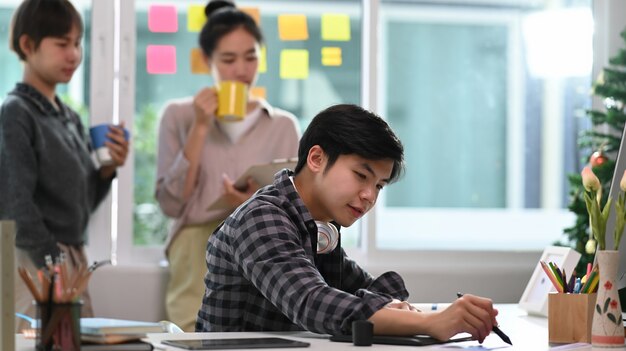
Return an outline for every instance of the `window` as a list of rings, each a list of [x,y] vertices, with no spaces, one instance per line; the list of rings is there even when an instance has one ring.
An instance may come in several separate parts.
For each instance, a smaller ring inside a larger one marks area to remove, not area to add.
[[[567,174],[581,170],[576,145],[576,137],[580,129],[588,126],[578,119],[590,105],[591,41],[593,26],[589,1],[576,1],[571,5],[549,10],[520,6],[473,6],[468,2],[423,5],[421,1],[407,2],[382,1],[380,14],[381,62],[381,110],[405,144],[408,170],[403,180],[387,189],[377,210],[376,245],[382,249],[403,249],[538,250],[558,239],[564,228],[572,223],[573,217],[567,210]]]

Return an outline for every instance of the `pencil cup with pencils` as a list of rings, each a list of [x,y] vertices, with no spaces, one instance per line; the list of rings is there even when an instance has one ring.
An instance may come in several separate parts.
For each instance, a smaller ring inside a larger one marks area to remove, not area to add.
[[[541,266],[554,287],[555,293],[550,293],[548,297],[548,320],[549,342],[554,343],[572,343],[581,342],[590,343],[592,339],[593,314],[597,296],[597,290],[599,278],[597,265],[593,270],[590,263],[587,268],[587,273],[581,278],[577,278],[574,270],[568,280],[566,271],[553,262],[546,262],[540,261]]]
[[[96,262],[88,267],[81,264],[71,270],[64,256],[63,252],[55,265],[50,255],[45,256],[46,265],[36,272],[38,286],[29,271],[23,267],[18,267],[19,274],[34,298],[38,323],[36,349],[40,351],[80,351],[81,340],[80,329],[80,323],[81,309],[83,304],[80,300],[81,295],[87,287],[89,279],[93,271],[102,265],[110,264],[110,260]]]
[[[586,294],[560,293],[550,293],[548,297],[548,321],[549,343],[575,343],[579,342],[590,343],[594,308],[597,294],[595,293]]]
[[[56,350],[71,351],[80,351],[81,342],[80,337],[80,318],[82,303],[81,301],[73,302],[59,303],[51,301],[33,302],[36,304],[37,316],[38,321],[36,347],[37,351],[52,351]]]

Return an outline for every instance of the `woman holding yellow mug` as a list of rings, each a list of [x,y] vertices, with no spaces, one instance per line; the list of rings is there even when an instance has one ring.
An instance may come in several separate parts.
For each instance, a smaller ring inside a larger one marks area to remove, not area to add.
[[[263,41],[261,31],[252,17],[236,8],[231,1],[213,0],[204,8],[208,19],[199,36],[199,43],[214,80],[215,86],[201,88],[194,97],[169,102],[160,120],[156,197],[164,213],[175,220],[166,245],[166,253],[170,267],[170,275],[166,295],[166,309],[169,319],[186,331],[193,331],[197,314],[205,288],[203,280],[206,273],[205,253],[208,236],[231,211],[250,197],[259,186],[250,178],[246,188],[235,188],[234,181],[251,165],[268,163],[275,159],[297,157],[299,133],[296,119],[292,114],[269,105],[265,100],[247,96],[247,92],[257,80],[260,48]],[[221,196],[229,205],[227,209],[208,209]]]

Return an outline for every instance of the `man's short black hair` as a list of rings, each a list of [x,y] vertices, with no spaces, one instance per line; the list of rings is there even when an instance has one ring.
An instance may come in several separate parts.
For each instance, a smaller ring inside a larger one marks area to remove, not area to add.
[[[333,165],[340,155],[348,155],[353,154],[371,160],[389,159],[393,161],[393,167],[390,179],[390,183],[398,179],[404,170],[404,152],[402,143],[383,119],[375,114],[356,105],[348,104],[341,104],[327,108],[315,116],[304,133],[300,141],[298,155],[298,162],[295,169],[295,174],[299,173],[306,164],[309,151],[314,145],[319,145],[328,157],[328,163],[325,172]]]

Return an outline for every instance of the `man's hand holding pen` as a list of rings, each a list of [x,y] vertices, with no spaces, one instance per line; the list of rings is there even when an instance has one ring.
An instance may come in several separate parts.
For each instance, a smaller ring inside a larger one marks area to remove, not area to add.
[[[493,309],[493,302],[489,299],[471,295],[468,294],[457,299],[447,308],[440,312],[434,313],[428,317],[432,320],[427,324],[429,329],[428,334],[440,340],[447,340],[459,333],[469,333],[473,339],[478,340],[481,344],[497,323],[495,318],[498,313],[497,309]]]
[[[497,315],[498,311],[496,310],[491,306],[492,311],[495,311],[495,314],[493,316],[493,325],[491,330],[495,333],[505,342],[511,345],[512,345],[512,343],[509,337],[503,332],[499,329],[497,321],[495,319],[496,314]],[[457,292],[457,297],[460,299],[464,297],[464,293]]]

